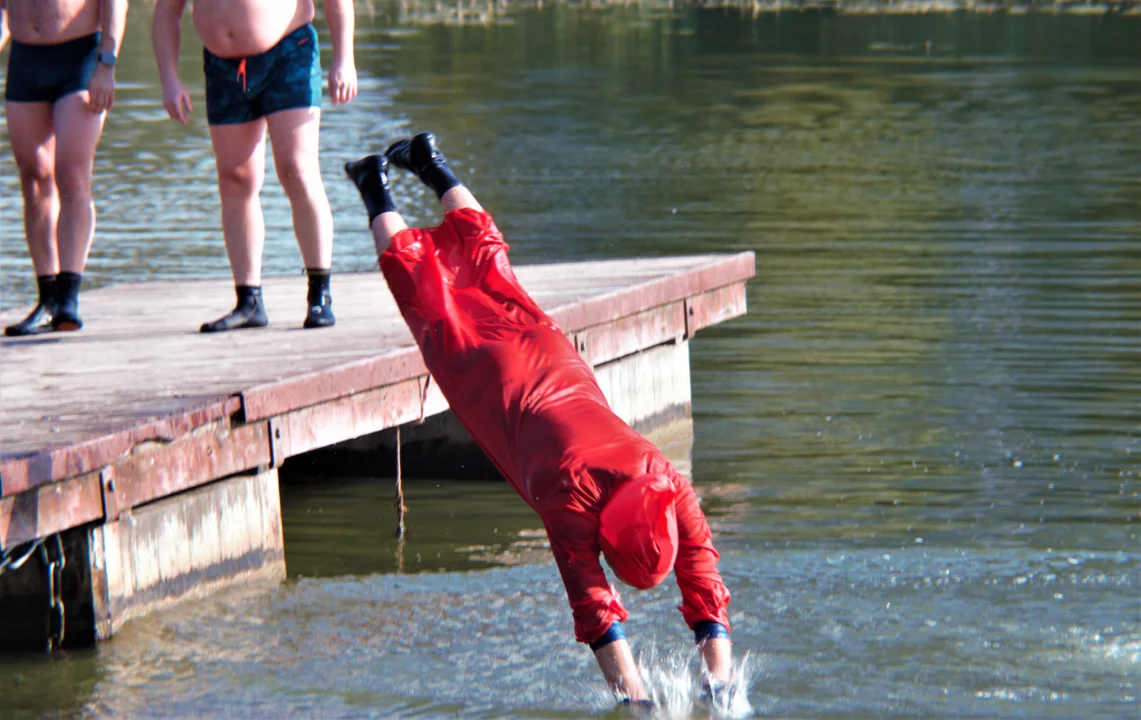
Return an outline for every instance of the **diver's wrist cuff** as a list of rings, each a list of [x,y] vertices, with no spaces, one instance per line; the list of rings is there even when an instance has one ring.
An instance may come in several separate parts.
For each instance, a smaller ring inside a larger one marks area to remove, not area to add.
[[[695,643],[699,644],[707,640],[720,638],[727,639],[731,639],[729,631],[724,625],[713,621],[700,621],[694,624]]]
[[[614,621],[604,634],[597,640],[589,645],[592,651],[596,651],[618,640],[625,640],[626,637],[619,621]]]

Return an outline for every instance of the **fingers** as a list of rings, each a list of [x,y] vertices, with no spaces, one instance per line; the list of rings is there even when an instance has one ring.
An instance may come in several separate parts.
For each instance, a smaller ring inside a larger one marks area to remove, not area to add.
[[[329,79],[329,91],[330,97],[334,106],[347,103],[351,101],[356,97],[358,90],[357,82],[354,74],[351,75],[331,72]]]
[[[114,102],[114,90],[113,86],[109,88],[104,86],[97,86],[89,88],[89,100],[88,105],[89,109],[92,114],[98,114],[110,110]]]
[[[164,108],[167,110],[169,117],[179,122],[184,125],[188,122],[189,116],[192,111],[192,105],[189,93],[184,91],[179,93],[172,98],[164,100]]]

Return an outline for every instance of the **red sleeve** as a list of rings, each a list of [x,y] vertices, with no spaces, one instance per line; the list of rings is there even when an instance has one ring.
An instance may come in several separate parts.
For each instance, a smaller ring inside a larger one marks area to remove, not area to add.
[[[683,602],[679,607],[687,624],[692,629],[695,623],[701,621],[714,621],[730,628],[727,610],[731,597],[717,569],[719,555],[713,546],[711,533],[689,481],[679,477],[677,481],[679,492],[675,507],[678,525],[679,547],[675,568],[675,574],[682,594]]]
[[[628,614],[621,603],[617,593],[607,578],[600,561],[600,547],[598,542],[599,524],[597,518],[587,513],[569,509],[545,513],[543,518],[552,550],[562,577],[574,619],[575,637],[580,642],[589,644],[602,636],[613,622],[627,620]]]

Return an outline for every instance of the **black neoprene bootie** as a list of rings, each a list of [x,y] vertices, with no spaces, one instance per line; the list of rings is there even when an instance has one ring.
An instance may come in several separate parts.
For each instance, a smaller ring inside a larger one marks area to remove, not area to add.
[[[39,293],[39,301],[30,313],[21,322],[5,327],[4,333],[8,336],[25,336],[48,332],[53,329],[51,324],[56,306],[55,291],[56,275],[38,276],[37,281]]]
[[[391,196],[388,175],[388,159],[382,155],[371,155],[354,162],[347,162],[344,167],[345,173],[358,189],[368,213],[370,225],[377,216],[385,212],[397,212],[396,206]]]
[[[430,188],[434,191],[439,199],[449,190],[462,184],[451,169],[445,156],[438,148],[434,134],[429,131],[417,135],[410,139],[404,139],[392,144],[386,151],[385,155],[392,165],[413,172]]]
[[[303,327],[308,329],[334,326],[336,321],[333,313],[330,286],[330,270],[307,268],[308,280],[308,289],[307,300],[308,308]]]
[[[223,332],[236,329],[253,328],[260,328],[268,325],[268,318],[264,308],[262,296],[262,290],[260,286],[252,286],[236,285],[237,303],[235,309],[227,315],[215,321],[204,323],[200,328],[200,332],[205,333]]]
[[[78,295],[82,280],[82,276],[78,273],[60,272],[56,279],[56,309],[51,321],[52,329],[58,331],[75,331],[83,328],[83,323],[78,314]]]

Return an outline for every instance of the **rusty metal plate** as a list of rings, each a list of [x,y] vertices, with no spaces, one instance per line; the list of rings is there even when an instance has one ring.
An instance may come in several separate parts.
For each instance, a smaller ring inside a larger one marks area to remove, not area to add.
[[[33,540],[83,524],[96,521],[103,517],[103,503],[98,473],[90,473],[81,476],[38,487],[19,494],[0,498],[0,543],[6,548],[12,545]]]
[[[575,333],[573,340],[579,352],[588,363],[593,366],[635,353],[685,336],[686,330],[685,307],[683,301],[677,301]]]
[[[747,310],[746,288],[742,283],[706,292],[686,300],[685,305],[686,339],[691,338],[698,330],[745,314]]]
[[[231,428],[228,419],[201,428],[168,444],[148,444],[137,447],[130,455],[112,465],[115,497],[119,512],[156,499],[220,478],[270,464],[269,424],[265,422],[243,425]]]
[[[294,411],[274,419],[271,425],[283,428],[281,444],[282,459],[416,420],[421,416],[421,379],[412,379],[391,385]]]

